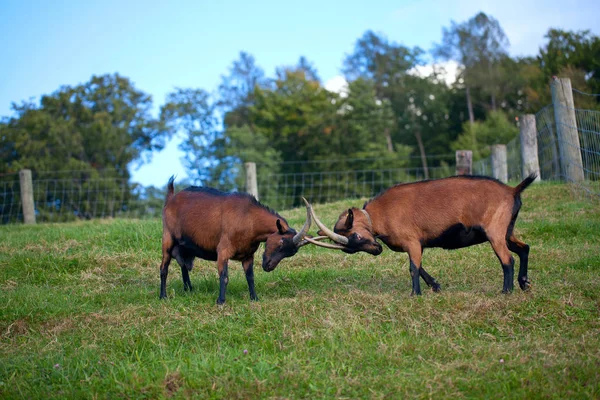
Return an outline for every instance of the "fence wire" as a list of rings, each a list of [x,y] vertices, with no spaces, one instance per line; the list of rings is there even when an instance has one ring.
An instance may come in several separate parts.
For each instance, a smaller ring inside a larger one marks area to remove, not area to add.
[[[536,113],[536,121],[538,133],[538,148],[541,176],[543,180],[564,181],[571,183],[574,187],[582,190],[595,198],[600,198],[600,111],[593,110],[571,109],[575,117],[576,125],[565,124],[557,125],[555,117],[555,105],[549,105]],[[570,135],[558,135],[558,129],[577,131],[576,140],[569,140]],[[572,155],[581,159],[566,159],[564,155],[574,149]],[[583,177],[583,179],[573,179],[573,174]]]
[[[280,209],[295,207],[301,205],[301,196],[306,197],[311,203],[325,203],[350,198],[367,198],[372,197],[383,190],[398,183],[422,180],[426,178],[424,168],[397,168],[393,169],[375,169],[328,171],[292,173],[265,175],[258,179],[259,196],[262,201],[271,206]],[[428,168],[428,175],[430,179],[446,177],[454,174],[454,166]]]
[[[127,179],[110,177],[77,177],[78,173],[73,171],[35,173],[32,182],[36,222],[62,222],[82,219],[109,218],[151,218],[160,216],[164,200],[165,191],[159,191],[154,188],[143,188],[136,184],[130,183]],[[5,174],[0,177],[0,224],[23,222],[22,203],[20,191],[19,174]],[[67,179],[64,175],[71,175]]]
[[[313,203],[325,203],[350,198],[359,198],[372,197],[384,189],[401,182],[411,182],[428,178],[439,178],[453,175],[455,171],[455,155],[451,154],[427,156],[428,163],[435,166],[426,168],[409,166],[417,162],[421,162],[419,158],[389,156],[380,158],[335,160],[326,160],[315,162],[300,162],[282,163],[278,169],[283,172],[258,174],[258,188],[260,200],[266,204],[277,209],[282,209],[300,206],[302,202],[301,197],[305,197]]]
[[[538,159],[539,161],[541,180],[560,180],[562,176],[560,169],[558,139],[555,122],[553,105],[551,104],[542,109],[535,115],[536,119],[538,150]]]
[[[281,163],[274,174],[270,168],[258,166],[258,188],[260,201],[278,210],[301,205],[302,195],[314,203],[323,203],[352,198],[370,198],[385,189],[399,183],[447,177],[455,174],[455,154],[427,156],[428,169],[414,166],[421,163],[420,157],[404,158],[391,156],[365,159],[318,160]],[[36,218],[37,222],[56,222],[109,217],[144,218],[160,218],[165,194],[164,188],[144,187],[130,182],[115,170],[94,171],[33,172],[33,187]],[[537,134],[539,167],[541,179],[548,181],[570,181],[574,187],[580,188],[596,199],[600,198],[600,110],[574,109],[576,126],[557,126],[554,105],[550,104],[535,114]],[[19,174],[0,174],[0,224],[23,222]],[[521,143],[518,137],[506,144],[508,180],[515,181],[522,179]],[[473,161],[473,175],[494,176],[491,157]],[[559,129],[576,129],[579,143],[560,143]],[[571,164],[560,157],[567,147],[576,148],[581,160]],[[574,166],[580,170],[584,181],[573,181],[565,171]]]
[[[575,112],[580,143],[580,148],[582,159],[582,164],[585,180],[595,182],[600,181],[600,112],[592,110],[577,110],[576,108]]]

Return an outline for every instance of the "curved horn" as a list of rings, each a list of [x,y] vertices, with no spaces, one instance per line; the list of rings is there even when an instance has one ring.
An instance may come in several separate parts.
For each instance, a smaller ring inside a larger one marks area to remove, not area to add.
[[[314,239],[318,239],[316,238],[311,238],[307,237],[303,240],[309,243],[311,243],[321,247],[332,249],[345,249],[345,246],[344,246],[337,244],[324,243]],[[323,237],[317,237],[320,238],[325,238]]]
[[[310,237],[305,237],[298,245],[298,247],[301,247],[311,242],[307,239]],[[328,239],[328,237],[326,236],[317,236],[309,238],[313,240],[314,241],[319,241],[324,239]]]
[[[309,210],[307,208],[307,217],[305,222],[303,226],[299,232],[293,237],[293,243],[298,247],[300,247],[300,243],[304,237],[308,232],[311,224],[311,215]]]
[[[327,236],[335,242],[344,245],[348,245],[348,238],[341,235],[337,234],[326,227],[316,216],[312,207],[304,197],[303,199],[306,204],[307,209],[317,225]]]

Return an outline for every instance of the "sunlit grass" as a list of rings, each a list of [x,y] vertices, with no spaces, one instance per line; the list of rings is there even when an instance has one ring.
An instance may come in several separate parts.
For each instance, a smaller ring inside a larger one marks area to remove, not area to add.
[[[0,398],[112,398],[122,396],[130,398],[407,398],[595,398],[600,397],[600,217],[598,203],[576,196],[564,185],[540,184],[526,189],[516,231],[531,247],[530,276],[532,291],[501,295],[502,271],[488,244],[455,251],[425,250],[424,266],[443,285],[441,294],[425,291],[422,297],[411,297],[407,255],[386,250],[379,258],[363,254],[349,255],[306,246],[295,257],[284,260],[272,274],[256,268],[256,288],[260,301],[251,303],[241,264],[232,261],[226,306],[217,307],[218,283],[215,263],[197,260],[191,275],[194,292],[185,293],[177,265],[170,269],[167,301],[158,301],[161,221],[116,220],[28,226],[2,226],[0,230]],[[352,205],[361,206],[364,200],[351,200],[314,207],[324,222],[331,226],[341,211]],[[302,208],[280,212],[293,226],[300,227],[306,214]]]

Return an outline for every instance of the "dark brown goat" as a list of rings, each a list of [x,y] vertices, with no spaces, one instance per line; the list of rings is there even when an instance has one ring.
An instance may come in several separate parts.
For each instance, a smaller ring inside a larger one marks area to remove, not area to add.
[[[240,193],[226,193],[207,187],[190,187],[174,195],[173,176],[168,183],[168,189],[163,214],[162,258],[160,269],[161,284],[160,291],[160,298],[166,298],[166,281],[170,262],[173,256],[181,267],[184,290],[192,290],[188,272],[192,269],[195,257],[217,262],[220,285],[218,304],[224,304],[228,278],[228,260],[232,259],[242,262],[248,284],[251,299],[256,300],[253,269],[254,255],[261,242],[266,242],[262,265],[265,271],[272,271],[283,258],[293,256],[301,246],[307,243],[303,238],[310,226],[310,217],[307,211],[307,220],[299,233],[290,228],[286,220],[275,212],[262,205],[251,195]]]
[[[514,260],[510,252],[516,253],[520,259],[518,281],[521,289],[526,290],[530,285],[527,277],[529,246],[514,236],[513,229],[521,204],[520,193],[535,180],[536,175],[531,175],[514,188],[492,178],[469,176],[461,176],[397,185],[384,191],[365,204],[362,209],[351,208],[340,215],[333,232],[323,225],[314,214],[311,206],[307,202],[307,207],[313,219],[323,232],[338,244],[314,243],[326,247],[340,249],[348,253],[363,251],[378,256],[384,249],[375,239],[379,239],[394,251],[408,252],[413,294],[421,294],[419,276],[436,292],[441,286],[426,272],[421,263],[423,248],[438,247],[449,249],[457,249],[489,241],[502,265],[504,276],[503,292],[511,292],[514,287]]]

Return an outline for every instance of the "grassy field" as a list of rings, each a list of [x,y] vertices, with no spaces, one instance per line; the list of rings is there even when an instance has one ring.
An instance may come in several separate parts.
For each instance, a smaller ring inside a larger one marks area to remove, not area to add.
[[[184,292],[178,265],[171,267],[167,301],[158,301],[161,221],[112,220],[49,225],[0,227],[0,398],[454,398],[600,398],[600,206],[573,196],[566,185],[538,184],[523,193],[523,206],[516,227],[517,235],[531,245],[530,271],[532,291],[502,295],[502,270],[488,243],[458,251],[425,250],[424,267],[443,285],[441,294],[425,290],[422,297],[412,297],[407,255],[386,250],[379,258],[364,254],[350,255],[307,246],[294,257],[284,260],[274,272],[266,273],[257,265],[256,288],[260,301],[251,303],[240,263],[230,262],[230,281],[226,306],[217,307],[218,283],[215,263],[197,260],[191,275],[194,293]],[[356,200],[314,207],[329,227],[345,206],[363,204]],[[297,228],[305,218],[303,208],[280,212]]]

